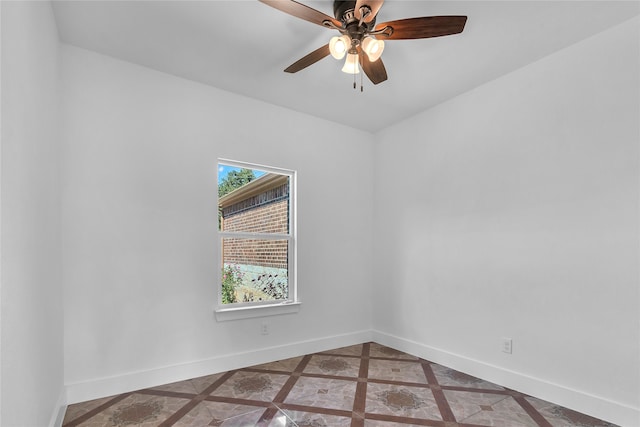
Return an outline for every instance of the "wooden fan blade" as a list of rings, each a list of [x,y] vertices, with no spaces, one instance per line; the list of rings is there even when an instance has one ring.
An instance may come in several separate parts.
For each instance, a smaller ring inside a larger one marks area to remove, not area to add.
[[[376,38],[392,40],[405,39],[417,39],[437,37],[460,33],[463,31],[467,18],[466,16],[436,16],[432,17],[424,17],[404,19],[382,23],[375,26],[375,31],[381,30],[390,26],[393,30],[390,36],[384,33],[380,34],[376,34]]]
[[[364,72],[374,85],[381,83],[387,80],[387,74],[383,62],[381,58],[377,59],[375,62],[371,62],[365,52],[360,51],[360,55],[362,56],[362,67]]]
[[[361,18],[360,8],[364,6],[368,6],[371,10],[371,13],[364,18],[363,22],[368,23],[372,21],[376,16],[379,10],[384,2],[384,0],[357,0],[354,11],[355,16],[359,21]]]
[[[330,44],[326,44],[307,55],[294,63],[283,71],[290,73],[295,73],[317,62],[330,54],[329,45]]]
[[[327,20],[331,21],[336,27],[342,27],[342,23],[334,18],[310,7],[292,0],[259,0],[259,1],[283,12],[293,16],[324,27],[323,22]]]

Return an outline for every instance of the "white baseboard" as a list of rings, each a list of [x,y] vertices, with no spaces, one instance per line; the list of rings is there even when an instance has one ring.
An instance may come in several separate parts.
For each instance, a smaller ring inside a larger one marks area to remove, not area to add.
[[[58,400],[55,406],[54,412],[49,423],[49,427],[61,427],[64,420],[64,416],[66,411],[67,406],[66,395],[66,391],[63,387],[59,395]]]
[[[373,333],[369,330],[308,340],[287,344],[220,356],[208,359],[181,364],[86,381],[66,384],[66,403],[71,404],[114,395],[212,374],[283,359],[371,341]]]
[[[403,351],[422,358],[483,379],[568,408],[598,418],[623,426],[640,426],[640,408],[634,407],[567,387],[479,361],[413,341],[378,331],[372,331],[372,341]]]

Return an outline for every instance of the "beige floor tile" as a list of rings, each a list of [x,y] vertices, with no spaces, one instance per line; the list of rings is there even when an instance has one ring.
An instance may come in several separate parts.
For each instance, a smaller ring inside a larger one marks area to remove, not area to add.
[[[615,425],[577,412],[543,400],[532,397],[526,397],[527,401],[550,422],[553,427],[616,427]]]
[[[115,397],[113,396],[103,398],[75,404],[69,406],[66,411],[64,419],[63,424],[67,423],[77,418],[107,402],[113,399]]]
[[[290,376],[285,375],[261,373],[238,371],[223,384],[214,391],[211,396],[221,396],[262,401],[272,401]]]
[[[357,378],[360,368],[360,359],[344,357],[319,355],[314,355],[310,360],[303,372],[306,373],[328,375],[343,376]]]
[[[504,388],[500,386],[449,368],[436,364],[431,364],[431,367],[437,379],[439,385],[446,386],[454,386],[472,388],[495,390],[504,390]]]
[[[369,361],[368,377],[374,379],[390,380],[402,382],[426,384],[427,380],[421,363],[406,361],[399,361],[377,360],[373,359]]]
[[[151,427],[156,426],[166,419],[185,405],[190,400],[186,399],[173,398],[161,396],[153,396],[141,394],[133,394],[117,404],[96,415],[80,425],[83,427],[101,427],[108,426],[121,427],[133,425],[139,427]]]
[[[419,418],[431,420],[443,420],[432,392],[429,388],[423,388],[382,384],[369,383],[367,386],[366,407],[365,408],[367,413],[398,416],[398,417]]]
[[[370,356],[372,357],[389,358],[398,359],[415,360],[419,360],[419,358],[395,349],[381,345],[376,343],[371,343]]]
[[[355,392],[357,384],[355,381],[351,381],[323,378],[300,377],[285,400],[285,403],[317,407],[322,408],[345,410],[351,411],[353,409]]]
[[[291,411],[283,410],[286,414],[295,424],[292,424],[301,427],[350,427],[352,420],[352,418],[343,417],[332,415],[314,413],[295,411]]]

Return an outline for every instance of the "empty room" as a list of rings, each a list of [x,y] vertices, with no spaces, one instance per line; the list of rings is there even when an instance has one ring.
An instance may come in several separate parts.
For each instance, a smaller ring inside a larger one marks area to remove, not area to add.
[[[509,427],[640,427],[640,3],[636,1],[294,1],[290,0],[130,1],[4,1],[0,1],[0,96],[0,424],[4,427],[120,426]]]

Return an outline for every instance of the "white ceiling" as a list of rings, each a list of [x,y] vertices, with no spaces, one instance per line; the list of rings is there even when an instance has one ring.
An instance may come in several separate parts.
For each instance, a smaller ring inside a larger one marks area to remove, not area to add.
[[[61,41],[229,91],[354,127],[374,132],[467,91],[640,14],[638,1],[407,1],[387,0],[378,15],[377,22],[420,16],[449,15],[467,15],[468,20],[463,34],[431,39],[387,41],[382,57],[390,79],[374,87],[365,77],[364,92],[353,89],[353,77],[341,72],[342,63],[328,57],[295,74],[283,73],[284,68],[324,44],[337,32],[287,15],[255,0],[163,1],[66,1],[56,0],[54,10]],[[299,1],[332,16],[332,1]]]

